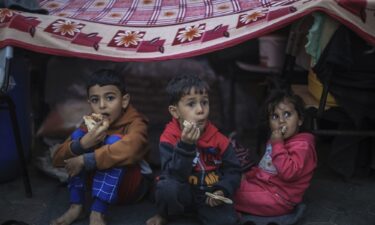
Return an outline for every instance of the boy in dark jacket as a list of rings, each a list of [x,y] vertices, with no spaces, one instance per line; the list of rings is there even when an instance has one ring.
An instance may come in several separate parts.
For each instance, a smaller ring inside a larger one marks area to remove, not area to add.
[[[167,125],[160,138],[161,173],[156,186],[155,196],[158,213],[147,221],[147,225],[165,225],[171,217],[193,211],[202,225],[232,225],[237,223],[237,217],[233,205],[229,202],[217,199],[223,197],[231,198],[234,192],[239,185],[241,174],[239,162],[227,138],[208,120],[209,110],[209,99],[208,94],[209,88],[206,82],[202,80],[197,76],[176,76],[169,82],[167,89],[170,99],[169,111],[173,118]],[[210,192],[217,196],[209,197]]]
[[[130,105],[130,96],[126,91],[122,78],[113,71],[104,69],[96,72],[91,76],[87,86],[88,101],[93,112],[99,119],[96,124],[84,123],[58,148],[53,157],[53,165],[59,167],[65,167],[70,177],[68,183],[71,207],[61,216],[50,223],[54,225],[67,225],[72,223],[80,217],[84,211],[83,207],[87,179],[92,185],[91,189],[93,201],[91,206],[90,225],[105,225],[104,216],[109,205],[118,202],[131,202],[137,200],[145,194],[147,187],[146,177],[150,176],[152,172],[147,162],[144,160],[148,152],[147,120]]]

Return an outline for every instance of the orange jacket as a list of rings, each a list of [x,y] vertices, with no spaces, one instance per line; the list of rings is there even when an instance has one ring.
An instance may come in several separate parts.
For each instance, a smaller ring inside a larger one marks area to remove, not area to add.
[[[118,134],[122,135],[122,139],[111,145],[103,145],[94,150],[97,169],[101,170],[119,166],[123,166],[135,164],[144,159],[147,155],[149,151],[148,140],[148,134],[147,129],[148,123],[147,119],[143,116],[133,107],[130,104],[121,117],[113,124],[109,128],[106,135]],[[56,167],[64,167],[64,160],[77,156],[72,152],[70,147],[72,142],[70,137],[62,143],[54,154],[53,159],[53,165]],[[82,126],[86,126],[83,123]]]

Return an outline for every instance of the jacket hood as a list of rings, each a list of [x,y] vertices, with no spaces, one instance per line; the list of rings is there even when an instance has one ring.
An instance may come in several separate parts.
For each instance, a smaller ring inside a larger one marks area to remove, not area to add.
[[[122,127],[132,122],[137,118],[148,121],[147,120],[144,116],[142,116],[130,103],[125,110],[125,111],[119,119],[115,121],[115,123],[110,126],[110,129],[116,129],[120,127]]]

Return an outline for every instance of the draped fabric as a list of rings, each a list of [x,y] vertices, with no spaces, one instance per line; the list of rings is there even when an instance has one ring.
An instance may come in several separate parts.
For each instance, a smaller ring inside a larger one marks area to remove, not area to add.
[[[285,26],[315,11],[323,12],[345,24],[370,43],[375,44],[375,0],[132,0],[40,0],[40,6],[49,11],[49,15],[44,15],[27,12],[16,11],[4,8],[0,9],[0,48],[9,45],[49,54],[80,57],[100,60],[123,61],[152,61],[190,57],[229,47],[276,30]]]

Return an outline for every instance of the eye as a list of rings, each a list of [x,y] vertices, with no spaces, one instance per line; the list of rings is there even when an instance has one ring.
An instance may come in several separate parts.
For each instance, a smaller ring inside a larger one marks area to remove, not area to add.
[[[195,103],[196,102],[190,101],[192,102],[188,102],[187,105],[190,107],[194,107]]]
[[[287,111],[285,113],[284,111],[283,117],[286,119],[290,117],[291,116],[291,112]]]
[[[270,116],[271,120],[277,120],[279,118],[277,114],[271,114]]]
[[[209,104],[209,101],[207,100],[203,100],[202,102],[202,106],[203,105],[205,106]]]
[[[95,104],[98,102],[98,98],[97,97],[93,97],[89,99],[90,103]]]
[[[112,95],[108,95],[107,97],[106,95],[106,100],[109,101],[113,101],[115,98],[116,97]]]

